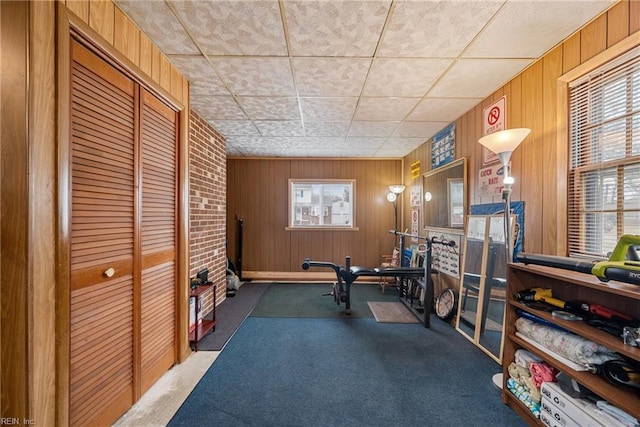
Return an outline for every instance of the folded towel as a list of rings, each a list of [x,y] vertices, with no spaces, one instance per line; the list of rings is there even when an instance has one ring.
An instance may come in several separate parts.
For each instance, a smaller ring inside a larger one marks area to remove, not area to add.
[[[554,368],[543,362],[535,362],[530,364],[530,370],[531,376],[536,387],[541,387],[542,382],[555,382],[558,371]]]
[[[535,362],[540,362],[543,360],[524,348],[516,350],[514,355],[515,359],[515,363],[522,367],[526,368],[528,371],[530,363]]]
[[[533,414],[535,416],[539,418],[540,412],[540,404],[533,401],[530,397],[529,393],[525,390],[523,386],[517,383],[512,377],[507,380],[507,386],[511,393],[515,395]]]
[[[529,391],[530,397],[534,402],[539,403],[541,400],[540,388],[536,386],[531,376],[530,371],[525,368],[518,366],[514,361],[508,366],[508,370],[510,377],[523,386]]]

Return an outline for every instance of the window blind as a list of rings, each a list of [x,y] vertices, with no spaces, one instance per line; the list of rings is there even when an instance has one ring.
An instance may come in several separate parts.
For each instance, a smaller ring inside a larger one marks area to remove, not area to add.
[[[640,234],[640,48],[636,48],[569,84],[569,139],[570,143],[568,243],[570,256],[607,257],[622,234]]]

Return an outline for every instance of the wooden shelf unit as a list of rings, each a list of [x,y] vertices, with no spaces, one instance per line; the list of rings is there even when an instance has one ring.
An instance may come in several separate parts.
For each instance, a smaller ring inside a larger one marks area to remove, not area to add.
[[[195,351],[198,351],[198,342],[210,331],[215,331],[216,319],[216,286],[212,283],[209,283],[201,285],[190,291],[190,296],[195,298],[195,329],[189,333],[189,341],[194,343],[194,347]],[[212,310],[209,316],[211,318],[202,318],[200,323],[199,315],[200,316],[198,309],[201,299],[207,292],[211,292],[213,301],[212,302]]]
[[[592,391],[603,399],[640,419],[640,396],[632,391],[612,385],[604,379],[587,371],[576,371],[515,335],[515,322],[518,317],[517,309],[531,313],[566,329],[582,337],[607,347],[640,363],[640,348],[627,345],[619,338],[595,328],[582,321],[563,320],[554,317],[548,312],[531,308],[516,301],[514,296],[517,292],[531,288],[551,288],[553,297],[565,301],[583,301],[593,304],[598,304],[640,319],[640,287],[620,282],[602,282],[594,276],[562,269],[542,266],[515,263],[508,266],[507,305],[505,324],[505,340],[503,364],[503,401],[522,417],[530,425],[544,425],[506,388],[506,381],[509,377],[508,366],[513,361],[516,349],[523,348],[540,357],[547,363]]]

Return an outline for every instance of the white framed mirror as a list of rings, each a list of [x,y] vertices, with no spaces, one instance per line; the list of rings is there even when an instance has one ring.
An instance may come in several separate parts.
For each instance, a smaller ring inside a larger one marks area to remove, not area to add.
[[[504,320],[506,297],[506,275],[507,271],[504,217],[500,215],[469,215],[467,219],[467,224],[464,242],[462,273],[460,279],[458,314],[455,328],[464,336],[480,348],[497,362],[501,363],[503,350]],[[511,216],[511,222],[515,222],[515,217]]]

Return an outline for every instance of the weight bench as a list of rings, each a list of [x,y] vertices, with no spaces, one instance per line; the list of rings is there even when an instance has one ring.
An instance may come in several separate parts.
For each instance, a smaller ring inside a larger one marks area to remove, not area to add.
[[[396,277],[403,281],[407,278],[415,278],[424,277],[425,272],[425,268],[399,267],[385,267],[371,268],[359,266],[350,266],[350,256],[346,256],[345,266],[337,265],[330,262],[313,261],[309,259],[305,259],[302,265],[303,270],[307,270],[311,267],[319,267],[332,268],[337,275],[337,281],[334,285],[332,293],[327,295],[332,295],[337,305],[341,303],[345,303],[346,314],[350,314],[350,291],[352,283],[359,277]]]

